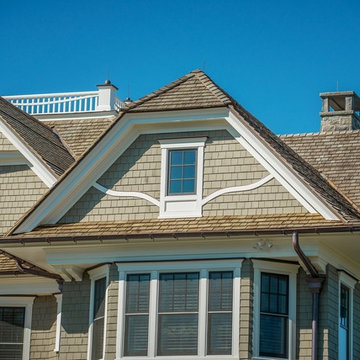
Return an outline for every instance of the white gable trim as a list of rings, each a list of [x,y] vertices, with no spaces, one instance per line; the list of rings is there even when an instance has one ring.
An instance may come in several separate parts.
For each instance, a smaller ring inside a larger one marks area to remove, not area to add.
[[[227,130],[265,169],[311,213],[319,213],[326,219],[339,219],[335,212],[330,209],[324,201],[316,196],[304,183],[300,178],[270,151],[268,147],[259,140],[242,122],[240,118],[233,114],[226,108],[200,110],[176,111],[153,113],[125,114],[99,142],[92,150],[53,191],[50,195],[45,198],[39,205],[17,228],[14,233],[29,232],[39,225],[44,224],[54,224],[73,206],[98,179],[131,144],[140,134],[151,134],[165,132],[172,133],[189,131]]]
[[[311,190],[307,188],[303,181],[298,178],[294,172],[293,172],[275,156],[269,150],[240,120],[239,118],[230,111],[229,115],[226,119],[233,129],[230,132],[241,145],[266,169],[274,176],[278,182],[311,213],[318,213],[328,220],[340,220],[336,213],[327,206],[324,201],[317,197]]]
[[[12,144],[12,145],[16,147],[20,152],[32,165],[30,168],[45,184],[49,188],[53,186],[57,180],[56,178],[44,164],[38,159],[27,145],[0,119],[0,130]]]

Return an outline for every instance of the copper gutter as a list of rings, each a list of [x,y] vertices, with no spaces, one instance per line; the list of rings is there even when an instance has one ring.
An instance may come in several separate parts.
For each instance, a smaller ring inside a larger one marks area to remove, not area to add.
[[[293,232],[292,237],[292,241],[293,247],[295,251],[306,268],[310,274],[310,277],[307,278],[308,287],[312,294],[312,343],[311,360],[318,360],[318,333],[319,311],[319,298],[325,278],[320,276],[320,275],[310,260],[304,253],[301,248],[299,242],[299,237],[298,232]]]

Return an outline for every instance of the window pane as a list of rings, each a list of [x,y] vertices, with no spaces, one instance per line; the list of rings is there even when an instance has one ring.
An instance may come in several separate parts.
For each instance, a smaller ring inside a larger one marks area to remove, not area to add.
[[[260,355],[267,356],[283,357],[287,357],[287,317],[267,315],[260,315]]]
[[[207,353],[210,355],[215,355],[219,354],[224,355],[230,355],[232,348],[232,313],[210,313],[208,319],[208,349]]]
[[[186,165],[191,164],[195,164],[196,156],[196,150],[188,150],[184,152],[184,164]]]
[[[104,317],[94,320],[92,332],[93,331],[92,351],[92,359],[95,360],[102,359],[103,355],[104,332]]]
[[[94,290],[94,310],[93,314],[94,314],[93,318],[97,319],[96,318],[104,316],[105,306],[105,301],[106,283],[106,279],[105,277],[95,281]]]
[[[172,166],[170,170],[170,179],[181,179],[182,177],[182,167],[180,166]]]
[[[209,272],[209,311],[232,310],[232,305],[233,283],[233,276],[232,272]]]
[[[23,342],[24,331],[25,307],[0,307],[0,343],[18,343],[22,344]]]
[[[183,183],[183,193],[194,193],[195,191],[195,181],[193,180],[184,180]]]
[[[184,166],[183,171],[183,177],[186,179],[194,179],[195,177],[195,166],[191,165],[193,166]]]
[[[159,327],[158,350],[158,355],[197,355],[198,331],[198,314],[167,314],[165,315],[159,315]]]
[[[0,342],[0,360],[22,360],[23,358],[23,344],[10,344],[12,345],[6,344],[1,344]]]
[[[172,273],[160,274],[159,306],[159,312],[173,312],[198,311],[198,299],[199,277],[199,273]]]
[[[126,325],[125,348],[125,356],[147,356],[148,340],[148,315],[130,315],[126,317]]]
[[[169,185],[169,192],[170,194],[181,193],[181,180],[171,180]]]
[[[149,274],[132,274],[127,276],[127,280],[126,303],[126,313],[148,313],[149,303],[150,276]]]
[[[173,165],[182,165],[183,161],[183,151],[176,150],[172,150],[168,153],[170,153],[170,164]]]

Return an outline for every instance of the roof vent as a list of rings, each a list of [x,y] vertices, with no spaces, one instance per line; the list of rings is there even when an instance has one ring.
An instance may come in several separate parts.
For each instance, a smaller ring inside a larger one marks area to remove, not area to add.
[[[354,91],[344,91],[340,92],[331,92],[321,93],[320,96],[322,99],[322,110],[320,114],[321,118],[321,132],[336,131],[346,131],[360,129],[360,99]]]

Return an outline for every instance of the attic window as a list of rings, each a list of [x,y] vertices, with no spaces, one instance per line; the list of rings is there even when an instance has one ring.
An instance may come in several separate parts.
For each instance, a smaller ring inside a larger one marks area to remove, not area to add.
[[[201,200],[203,181],[203,157],[205,144],[207,137],[201,137],[199,138],[193,138],[163,139],[159,140],[162,151],[161,168],[160,210],[160,218],[201,217]]]

